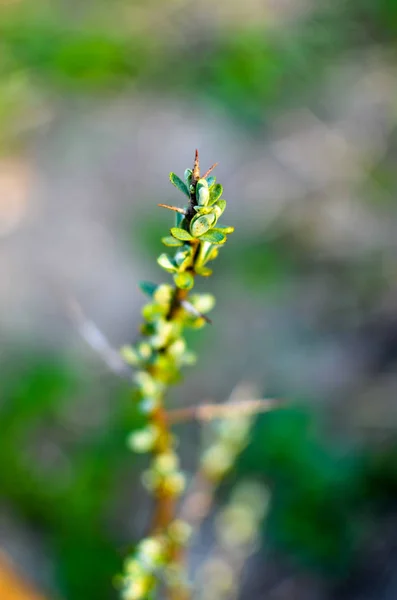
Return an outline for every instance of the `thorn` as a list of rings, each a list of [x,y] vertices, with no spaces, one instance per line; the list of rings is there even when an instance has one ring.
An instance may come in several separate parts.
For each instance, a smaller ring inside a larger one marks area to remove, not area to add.
[[[218,163],[214,163],[207,171],[202,177],[202,179],[204,179],[213,171],[216,166],[218,166]]]
[[[177,207],[161,203],[157,205],[160,207],[165,208],[181,214],[186,215],[186,211],[184,209]]]
[[[195,182],[197,182],[200,178],[200,171],[199,154],[197,149],[196,148],[195,154],[195,158],[193,170],[192,175],[192,183]]]
[[[186,300],[182,300],[180,304],[187,312],[197,317],[202,318],[209,324],[212,324],[212,320],[208,318],[208,317],[197,310],[191,303]]]

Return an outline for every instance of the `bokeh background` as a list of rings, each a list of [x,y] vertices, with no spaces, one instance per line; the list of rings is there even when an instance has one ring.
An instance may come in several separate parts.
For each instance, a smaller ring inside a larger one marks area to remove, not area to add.
[[[241,597],[298,600],[338,598],[390,600],[397,597],[397,373],[397,207],[395,197],[397,189],[397,4],[395,0],[233,0],[206,1],[103,0],[4,0],[0,1],[0,546],[22,574],[50,600],[101,600],[117,598],[113,580],[129,547],[145,532],[151,510],[138,478],[145,462],[129,453],[124,440],[136,421],[127,386],[84,341],[69,306],[74,299],[116,348],[135,339],[144,299],[136,287],[139,279],[163,280],[155,260],[172,217],[155,205],[180,201],[167,176],[191,166],[196,146],[207,169],[214,161],[228,201],[227,222],[237,227],[216,263],[214,277],[199,285],[217,296],[214,325],[192,335],[191,344],[201,358],[169,400],[171,406],[195,405],[208,399],[224,401],[241,380],[255,383],[263,396],[284,399],[286,408],[258,418],[250,443],[218,495],[219,506],[238,482],[248,477],[265,483],[271,493],[270,507],[259,532],[260,548],[244,570]],[[196,467],[202,440],[198,426],[179,427],[183,465],[191,475]],[[192,557],[192,569],[212,545],[211,517]]]

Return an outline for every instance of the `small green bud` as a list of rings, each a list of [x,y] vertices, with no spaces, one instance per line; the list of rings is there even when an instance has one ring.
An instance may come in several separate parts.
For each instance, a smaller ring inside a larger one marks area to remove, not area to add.
[[[142,310],[142,314],[145,320],[151,322],[156,320],[160,317],[164,315],[166,311],[166,307],[162,305],[155,303],[151,303],[145,305]]]
[[[149,397],[145,397],[140,401],[139,405],[139,409],[141,413],[145,415],[149,415],[153,413],[159,406],[160,404],[158,399],[156,398]]]
[[[189,272],[185,271],[185,272],[175,274],[174,277],[174,281],[176,286],[181,289],[185,289],[187,290],[191,289],[194,285],[194,276]]]
[[[204,314],[212,310],[215,305],[215,297],[211,294],[200,294],[190,296],[190,302],[198,312]]]
[[[208,204],[209,198],[209,192],[208,188],[203,187],[199,190],[198,195],[198,201],[199,205],[204,207],[205,206]]]
[[[203,187],[208,189],[208,181],[204,178],[200,178],[197,182],[197,188],[199,188],[199,189]]]
[[[157,539],[153,537],[150,537],[143,540],[138,544],[137,551],[138,560],[140,561],[145,569],[152,571],[159,567],[162,562],[164,558],[164,545],[161,540]]]
[[[167,353],[175,358],[177,358],[184,354],[186,350],[186,344],[185,339],[181,338],[179,339],[178,339],[169,346],[167,350]]]
[[[157,472],[163,475],[167,475],[176,471],[179,465],[179,460],[175,452],[169,451],[171,452],[165,452],[160,454],[156,457],[154,462],[153,467]]]
[[[178,472],[174,472],[166,476],[162,484],[162,488],[166,493],[177,496],[181,495],[185,489],[186,485],[186,481],[185,477],[182,473]]]
[[[127,440],[127,445],[134,451],[138,453],[146,453],[152,450],[157,440],[158,436],[158,430],[153,426],[150,425],[142,429],[132,432],[129,436]]]
[[[180,545],[186,545],[191,537],[193,530],[191,526],[186,522],[182,520],[178,519],[170,523],[168,530],[169,535],[173,541]]]
[[[133,578],[137,577],[141,575],[143,571],[142,566],[136,559],[137,558],[128,558],[124,563],[124,568],[125,572]]]
[[[166,345],[171,337],[173,336],[175,326],[173,322],[162,319],[158,319],[155,324],[156,334],[151,337],[151,341],[152,345],[156,348],[160,348]]]
[[[141,342],[138,347],[138,351],[141,357],[145,360],[149,359],[152,353],[152,349],[149,343],[145,342]]]
[[[140,359],[140,357],[137,351],[132,347],[128,345],[124,345],[120,350],[120,354],[123,360],[128,364],[132,366],[136,366],[139,365]]]
[[[199,206],[205,206],[208,204],[210,197],[210,193],[208,187],[208,183],[206,179],[200,179],[197,183],[196,190],[198,201]]]
[[[122,595],[123,600],[144,600],[152,587],[153,581],[151,577],[147,575],[143,574],[141,576],[136,578],[127,580],[125,589],[123,590]]]
[[[173,291],[172,286],[171,286],[167,284],[163,284],[158,286],[154,294],[154,299],[156,303],[163,305],[168,305],[171,301],[173,293]]]
[[[143,395],[148,396],[156,396],[162,391],[158,383],[153,378],[150,374],[145,371],[140,371],[135,374],[134,379],[135,382],[140,389]]]

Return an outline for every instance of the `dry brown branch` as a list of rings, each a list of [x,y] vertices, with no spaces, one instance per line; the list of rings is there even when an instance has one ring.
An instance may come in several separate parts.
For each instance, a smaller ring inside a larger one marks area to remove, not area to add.
[[[257,399],[238,402],[222,404],[205,404],[194,407],[189,407],[167,411],[167,418],[170,424],[176,424],[194,420],[204,422],[208,422],[216,419],[233,418],[238,418],[244,416],[249,416],[267,412],[282,405],[280,400],[270,399]]]

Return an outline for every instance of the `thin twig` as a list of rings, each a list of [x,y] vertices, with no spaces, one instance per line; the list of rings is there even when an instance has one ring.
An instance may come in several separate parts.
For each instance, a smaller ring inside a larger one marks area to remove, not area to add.
[[[257,400],[249,400],[238,402],[222,404],[205,404],[197,406],[175,409],[167,412],[167,418],[170,424],[176,424],[194,420],[204,422],[208,422],[216,419],[233,418],[238,418],[244,416],[248,416],[267,412],[281,405],[281,401],[273,399],[259,399]]]
[[[202,318],[209,324],[212,324],[212,320],[207,316],[203,314],[194,307],[191,303],[186,300],[182,300],[180,304],[187,312],[197,317]]]
[[[204,179],[218,166],[218,161],[211,166],[201,178]]]
[[[101,359],[110,371],[119,376],[130,379],[132,374],[132,369],[122,358],[118,350],[113,347],[106,336],[98,326],[90,319],[86,315],[81,305],[76,298],[62,290],[62,295],[58,285],[56,289],[57,293],[61,295],[61,299],[65,307],[67,315],[75,326],[80,336],[88,345]]]
[[[178,207],[165,204],[161,203],[159,203],[158,206],[164,208],[177,212],[183,215],[186,215],[186,211],[183,209]]]

